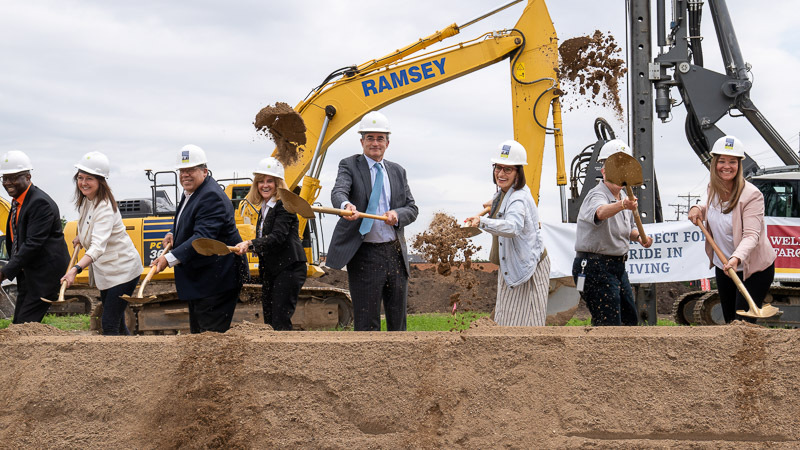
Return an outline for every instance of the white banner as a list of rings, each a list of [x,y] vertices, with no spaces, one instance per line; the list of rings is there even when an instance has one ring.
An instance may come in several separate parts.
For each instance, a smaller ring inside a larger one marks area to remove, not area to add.
[[[629,278],[632,283],[673,282],[695,280],[714,276],[714,270],[709,268],[709,261],[705,251],[705,239],[700,229],[687,220],[644,225],[646,233],[653,238],[654,242],[650,248],[644,248],[637,242],[631,244],[626,265]],[[544,223],[542,229],[544,242],[551,260],[551,279],[572,275],[572,266],[575,256],[575,236],[576,224],[552,224]]]
[[[644,225],[646,233],[654,238],[654,244],[647,250],[637,242],[631,244],[626,265],[629,278],[632,283],[670,282],[694,280],[713,277],[715,271],[709,268],[709,262],[705,249],[705,239],[700,229],[687,220]],[[770,241],[777,253],[775,281],[800,281],[800,218],[782,218],[766,217],[765,220]],[[544,223],[542,229],[544,242],[551,260],[551,278],[572,277],[572,266],[575,255],[574,249],[576,224],[554,224]]]

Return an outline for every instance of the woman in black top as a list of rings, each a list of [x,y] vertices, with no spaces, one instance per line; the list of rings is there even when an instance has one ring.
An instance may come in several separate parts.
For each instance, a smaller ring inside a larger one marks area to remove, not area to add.
[[[278,193],[278,188],[288,189],[284,179],[284,168],[275,158],[269,157],[260,161],[257,169],[253,172],[254,180],[246,199],[252,204],[261,206],[256,227],[256,239],[239,243],[236,247],[236,253],[240,255],[252,250],[259,256],[259,271],[262,283],[262,301],[264,322],[271,325],[275,330],[292,330],[291,318],[294,312],[300,290],[305,281],[307,272],[306,257],[298,234],[299,222],[297,215],[289,212],[285,209]]]

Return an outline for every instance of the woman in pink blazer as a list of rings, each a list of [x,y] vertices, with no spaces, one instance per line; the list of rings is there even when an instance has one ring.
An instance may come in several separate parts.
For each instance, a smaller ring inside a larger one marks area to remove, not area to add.
[[[726,265],[713,253],[710,243],[706,242],[706,250],[712,265],[716,268],[716,279],[725,321],[729,323],[736,318],[735,310],[749,310],[748,304],[727,274],[728,268],[734,268],[757,305],[760,308],[774,278],[774,262],[777,256],[769,241],[764,220],[764,199],[760,191],[752,184],[744,180],[742,172],[742,161],[745,155],[744,145],[735,136],[724,136],[716,141],[711,150],[710,180],[706,205],[691,207],[688,219],[696,224],[700,221],[704,221],[715,242],[729,259]],[[739,319],[755,322],[755,319],[738,316]]]

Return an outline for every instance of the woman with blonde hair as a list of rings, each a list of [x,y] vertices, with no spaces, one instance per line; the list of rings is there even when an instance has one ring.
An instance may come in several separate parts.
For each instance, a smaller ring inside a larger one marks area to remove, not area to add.
[[[689,212],[689,220],[696,224],[704,220],[709,232],[722,251],[729,258],[726,265],[714,254],[710,243],[706,241],[706,251],[710,260],[710,266],[716,267],[716,278],[724,319],[727,324],[736,318],[735,310],[749,310],[748,304],[727,273],[730,268],[735,270],[758,307],[761,307],[774,277],[774,262],[777,256],[768,238],[764,221],[764,199],[762,193],[755,186],[744,179],[742,165],[745,154],[744,144],[734,136],[723,136],[715,142],[711,150],[710,179],[706,204],[692,207]],[[740,317],[740,319],[755,322],[755,319]]]
[[[261,205],[256,226],[256,238],[251,241],[245,241],[236,245],[236,253],[242,255],[249,251],[253,251],[259,256],[259,272],[262,283],[262,305],[265,324],[269,324],[276,330],[292,330],[291,318],[294,312],[300,290],[305,281],[307,272],[306,257],[299,236],[299,220],[296,214],[288,212],[284,207],[278,192],[279,188],[288,189],[284,179],[284,167],[274,158],[270,157],[261,160],[257,169],[253,172],[254,180],[246,198],[251,204]]]
[[[90,152],[85,154],[75,166],[78,170],[73,179],[76,186],[75,193],[76,207],[79,213],[76,236],[73,241],[73,247],[79,243],[86,251],[83,257],[67,273],[60,281],[66,281],[68,286],[74,283],[75,277],[86,268],[90,267],[89,277],[90,285],[95,285],[100,291],[103,308],[101,322],[103,335],[126,335],[130,334],[125,322],[125,310],[128,303],[120,297],[132,294],[142,272],[141,258],[127,232],[112,192],[106,180],[109,174],[109,159],[101,152]]]

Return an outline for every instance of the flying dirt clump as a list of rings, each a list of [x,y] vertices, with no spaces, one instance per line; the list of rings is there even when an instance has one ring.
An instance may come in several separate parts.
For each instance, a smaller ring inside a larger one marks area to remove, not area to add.
[[[254,125],[258,132],[265,134],[276,144],[277,150],[276,158],[285,166],[291,165],[297,161],[302,150],[299,146],[306,144],[306,127],[302,118],[291,106],[283,102],[278,102],[273,106],[267,106],[261,109],[255,118]]]
[[[427,230],[415,236],[411,247],[419,253],[429,262],[437,265],[437,272],[442,275],[448,276],[454,267],[459,267],[463,264],[465,268],[469,269],[471,265],[471,256],[481,249],[476,246],[460,232],[460,226],[455,218],[444,213],[436,213]]]
[[[568,109],[578,108],[581,102],[607,107],[613,109],[618,119],[622,120],[624,111],[621,100],[619,83],[627,72],[624,60],[620,58],[621,48],[617,43],[615,37],[610,34],[606,35],[597,29],[591,36],[581,36],[565,40],[559,47],[560,61],[559,80],[565,93],[573,95],[562,97],[562,101]]]
[[[476,297],[476,288],[480,283],[472,266],[471,257],[482,248],[474,245],[463,233],[456,219],[444,213],[436,213],[427,230],[415,236],[411,247],[429,262],[436,265],[436,271],[439,275],[447,277],[452,274],[456,282],[455,292],[450,293],[449,304],[455,308],[457,303],[472,305],[470,298]]]

